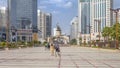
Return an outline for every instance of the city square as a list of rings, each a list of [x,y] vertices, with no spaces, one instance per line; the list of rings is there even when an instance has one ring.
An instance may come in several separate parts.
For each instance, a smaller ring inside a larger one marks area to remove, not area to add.
[[[7,51],[0,51],[0,68],[120,68],[120,51],[118,50],[110,50],[100,49],[84,47],[60,47],[61,51],[61,58],[53,56],[51,56],[49,51],[45,51],[44,47],[33,47],[31,48],[15,49]]]
[[[0,68],[120,68],[120,7],[120,0],[0,0]]]

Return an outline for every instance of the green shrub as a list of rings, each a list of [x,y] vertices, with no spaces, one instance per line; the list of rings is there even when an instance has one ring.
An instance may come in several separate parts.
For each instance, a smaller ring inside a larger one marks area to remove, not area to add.
[[[43,41],[43,45],[44,45],[48,42],[45,41],[44,43]]]
[[[17,48],[17,43],[15,42],[12,42],[8,43],[8,48]]]
[[[1,47],[5,47],[6,46],[6,42],[1,42]]]
[[[77,45],[77,40],[76,39],[72,39],[70,42],[71,45]]]
[[[27,45],[28,46],[30,47],[33,46],[34,42],[32,41],[33,42],[28,42]]]

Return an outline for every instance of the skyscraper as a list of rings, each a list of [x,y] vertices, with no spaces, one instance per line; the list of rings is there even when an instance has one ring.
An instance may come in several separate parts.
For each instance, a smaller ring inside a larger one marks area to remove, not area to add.
[[[6,38],[6,28],[7,16],[7,11],[6,7],[0,7],[0,41],[7,39]]]
[[[112,11],[110,11],[110,8],[114,7],[113,6],[113,0],[78,0],[78,9],[79,23],[79,28],[80,26],[79,31],[80,32],[83,34],[89,34],[90,32],[94,34],[92,35],[98,35],[99,29],[98,27],[100,26],[100,31],[104,28],[102,27],[108,26],[110,26],[114,23],[112,21],[113,17],[112,19],[113,15],[112,17]],[[97,20],[95,19],[100,20],[100,21],[99,25],[100,24],[99,26],[97,21],[94,20]]]
[[[71,22],[71,29],[70,32],[71,30],[70,35],[70,40],[75,39],[77,39],[78,35],[78,16],[77,16],[73,18]]]
[[[21,40],[26,40],[27,38],[26,36],[29,35],[30,35],[30,36],[27,37],[29,38],[30,37],[31,39],[31,33],[32,34],[31,32],[27,34],[28,33],[24,33],[27,31],[21,31],[24,30],[29,30],[33,28],[33,27],[37,27],[37,0],[8,0],[9,15],[9,29],[14,29],[12,28],[17,29],[18,29],[17,33],[19,38],[21,38]]]
[[[7,17],[7,9],[4,7],[0,7],[0,29],[5,28],[6,27]]]
[[[38,28],[41,32],[41,36],[39,36],[39,40],[42,39],[43,40],[47,38],[49,36],[51,36],[52,31],[51,33],[52,29],[52,14],[50,13],[46,13],[40,10],[38,10]],[[39,33],[39,35],[40,35],[40,34]]]

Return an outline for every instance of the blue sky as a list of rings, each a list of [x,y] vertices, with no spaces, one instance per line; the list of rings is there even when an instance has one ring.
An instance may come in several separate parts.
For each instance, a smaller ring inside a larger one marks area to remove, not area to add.
[[[49,12],[53,14],[53,26],[54,28],[57,22],[58,22],[61,28],[63,33],[65,33],[69,34],[70,32],[70,22],[73,17],[77,16],[77,10],[78,12],[77,8],[78,10],[77,0],[39,0],[38,3],[38,8],[45,11],[45,12]],[[113,0],[114,2],[114,8],[116,8],[120,7],[120,0]]]
[[[66,33],[69,34],[70,30],[70,22],[73,17],[77,16],[77,8],[78,10],[77,4],[77,0],[38,0],[38,9],[40,9],[46,12],[51,13],[52,13],[52,18],[53,16],[52,20],[53,18],[52,24],[53,22],[53,29],[58,22],[62,30],[62,33]],[[113,0],[114,2],[114,8],[116,8],[120,7],[120,0]],[[0,6],[5,6],[6,2],[5,1],[7,0],[0,0]]]
[[[70,22],[73,17],[77,15],[77,0],[39,0],[38,3],[39,8],[38,6],[38,8],[45,11],[45,12],[49,12],[53,14],[52,16],[53,18],[53,29],[55,27],[58,22],[62,30],[62,33],[67,33],[67,35],[70,31],[69,28],[70,30],[69,25],[70,27]]]

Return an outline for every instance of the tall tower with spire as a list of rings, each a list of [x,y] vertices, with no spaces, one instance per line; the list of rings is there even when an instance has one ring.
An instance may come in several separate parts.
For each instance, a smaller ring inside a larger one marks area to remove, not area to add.
[[[61,36],[61,29],[59,25],[59,23],[57,23],[55,28],[54,29],[54,36],[59,37]]]

